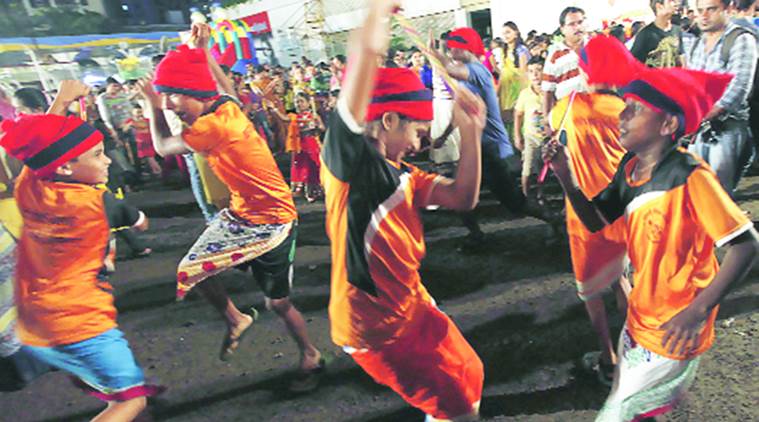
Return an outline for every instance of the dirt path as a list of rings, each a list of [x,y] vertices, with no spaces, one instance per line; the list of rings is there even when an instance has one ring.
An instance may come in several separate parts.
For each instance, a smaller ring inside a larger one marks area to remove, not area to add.
[[[309,330],[329,360],[329,369],[318,392],[294,398],[284,393],[290,371],[298,357],[296,347],[272,312],[264,312],[263,298],[248,274],[232,271],[220,275],[238,305],[256,307],[263,313],[235,360],[227,364],[217,359],[224,325],[204,301],[193,295],[181,303],[174,302],[174,271],[177,262],[204,227],[188,191],[168,191],[135,193],[129,200],[145,209],[152,220],[151,231],[144,236],[156,252],[147,259],[119,262],[114,282],[120,325],[145,371],[171,388],[151,406],[154,417],[160,421],[422,421],[423,415],[407,406],[389,390],[373,383],[329,339],[326,309],[329,292],[328,242],[324,233],[322,204],[299,204],[300,219],[294,301],[308,318]],[[582,353],[594,349],[594,340],[581,303],[576,298],[566,245],[553,244],[546,225],[531,219],[503,220],[500,208],[487,198],[482,204],[483,228],[488,234],[487,250],[472,255],[456,251],[464,232],[455,214],[445,211],[424,214],[428,252],[422,272],[424,282],[446,312],[455,319],[486,365],[486,384],[482,407],[483,419],[498,421],[592,421],[608,392],[574,368]],[[757,342],[759,335],[759,271],[753,270],[749,280],[727,298],[720,312],[716,346],[706,354],[688,404],[669,419],[680,421],[758,421]],[[37,380],[24,391],[0,395],[1,421],[86,420],[102,408],[100,403],[72,389],[64,373],[51,373]],[[739,197],[742,207],[759,217],[759,177],[745,180]],[[614,310],[612,297],[606,298],[615,328],[623,323]]]

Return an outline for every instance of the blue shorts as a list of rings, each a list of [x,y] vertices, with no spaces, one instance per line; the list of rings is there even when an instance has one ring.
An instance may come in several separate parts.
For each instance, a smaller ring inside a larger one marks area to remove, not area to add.
[[[23,346],[32,356],[41,361],[75,375],[82,383],[76,383],[90,394],[104,401],[123,401],[142,396],[150,396],[160,393],[164,388],[146,384],[143,372],[137,363],[122,332],[118,329],[114,328],[90,339],[71,344],[49,347]]]

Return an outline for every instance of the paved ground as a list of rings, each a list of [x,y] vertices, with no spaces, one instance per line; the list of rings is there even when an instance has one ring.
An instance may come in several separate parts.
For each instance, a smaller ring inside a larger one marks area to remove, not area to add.
[[[240,306],[256,306],[263,314],[233,362],[225,363],[216,359],[224,330],[222,321],[202,299],[191,295],[185,302],[174,303],[174,271],[178,261],[204,227],[188,190],[159,189],[132,194],[130,200],[146,210],[152,221],[151,231],[144,236],[156,252],[148,259],[120,261],[114,280],[120,324],[146,372],[171,388],[150,406],[154,419],[162,421],[422,421],[422,416],[387,389],[375,384],[330,342],[326,309],[329,293],[328,241],[323,229],[324,205],[298,203],[300,218],[294,302],[307,316],[310,332],[330,363],[320,389],[309,395],[293,397],[284,392],[298,353],[280,321],[264,310],[262,296],[248,275],[233,270],[220,276]],[[502,210],[485,195],[480,212],[488,238],[485,250],[469,255],[456,250],[465,234],[455,214],[445,211],[424,214],[428,254],[422,269],[423,280],[442,307],[457,322],[486,365],[486,384],[481,411],[485,419],[497,421],[592,421],[608,392],[576,369],[576,361],[595,344],[581,303],[576,297],[566,244],[555,243],[547,226],[534,219],[505,219]],[[678,421],[759,421],[757,370],[757,338],[759,334],[759,271],[753,270],[749,279],[726,299],[719,314],[716,346],[707,353],[687,405],[669,418]],[[86,420],[101,410],[101,404],[71,388],[64,373],[51,373],[37,380],[24,391],[0,395],[0,421]],[[759,217],[759,177],[746,179],[739,194],[740,205]],[[618,330],[622,323],[609,296],[606,305]]]

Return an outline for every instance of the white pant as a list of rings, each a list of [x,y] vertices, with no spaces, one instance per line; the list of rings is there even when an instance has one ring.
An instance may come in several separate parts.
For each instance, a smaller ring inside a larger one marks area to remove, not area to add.
[[[431,125],[431,136],[433,140],[442,135],[452,120],[452,115],[454,104],[454,100],[433,99],[433,108],[434,118]],[[441,148],[430,150],[430,159],[437,164],[453,162],[458,162],[460,155],[460,134],[458,129],[454,129],[447,141]]]

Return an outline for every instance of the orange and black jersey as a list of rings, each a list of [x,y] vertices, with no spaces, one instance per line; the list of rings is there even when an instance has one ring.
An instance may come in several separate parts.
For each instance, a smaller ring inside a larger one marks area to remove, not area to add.
[[[625,216],[628,255],[634,270],[633,287],[629,300],[627,323],[634,340],[655,353],[675,359],[688,359],[707,350],[713,342],[716,307],[698,339],[698,347],[691,355],[669,354],[661,344],[664,332],[660,327],[692,302],[698,293],[712,282],[719,268],[714,252],[715,246],[723,246],[741,234],[751,229],[753,225],[724,190],[712,170],[701,160],[681,148],[672,148],[654,169],[650,180],[632,181],[631,174],[638,160],[632,152],[625,155],[610,185],[593,200],[596,207],[609,223]]]
[[[360,348],[371,348],[392,340],[407,328],[415,313],[432,300],[421,282],[418,271],[425,249],[422,224],[418,209],[425,206],[439,176],[426,173],[406,163],[394,163],[383,157],[363,135],[344,102],[339,102],[337,113],[332,116],[321,155],[323,164],[321,172],[326,195],[327,219],[327,232],[331,242],[331,295],[329,308],[333,342],[339,345]]]

